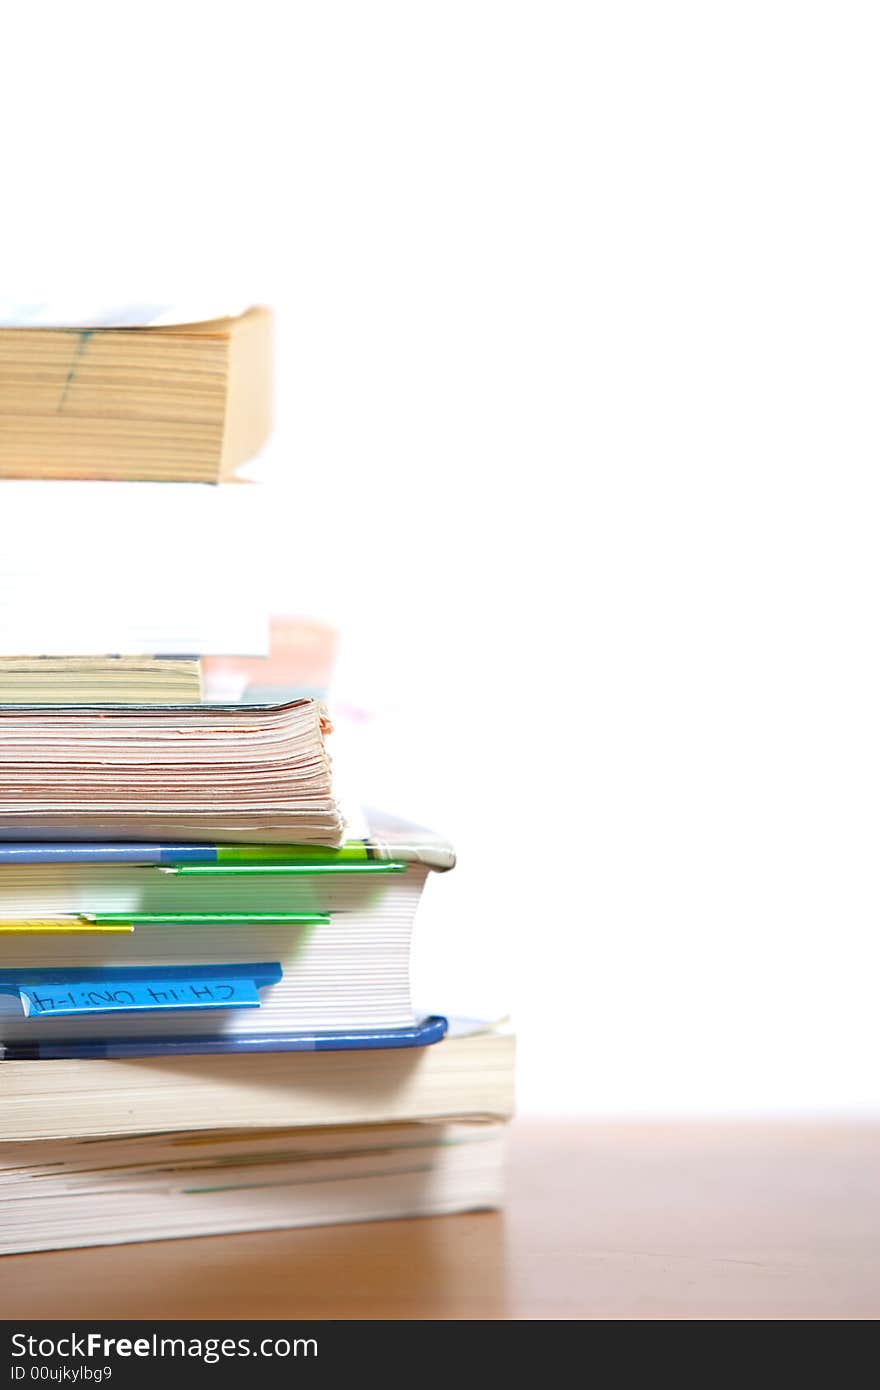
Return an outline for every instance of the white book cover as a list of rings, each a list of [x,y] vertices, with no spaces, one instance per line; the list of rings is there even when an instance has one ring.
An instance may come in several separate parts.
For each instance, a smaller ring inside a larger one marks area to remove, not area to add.
[[[3,481],[0,491],[0,655],[266,655],[270,630],[261,557],[264,501],[261,490],[247,486],[219,488],[197,483]]]

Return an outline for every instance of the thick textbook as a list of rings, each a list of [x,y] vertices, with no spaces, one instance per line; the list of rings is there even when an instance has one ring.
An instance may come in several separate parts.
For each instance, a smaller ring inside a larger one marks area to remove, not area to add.
[[[252,308],[239,315],[200,322],[109,326],[89,322],[76,326],[0,326],[0,478],[111,479],[216,482],[233,477],[238,467],[257,453],[269,435],[271,420],[271,316],[266,308]]]
[[[509,1032],[489,1028],[459,1036],[453,1023],[447,1036],[432,1046],[355,1050],[101,1059],[13,1060],[0,1063],[0,1110],[4,1140],[55,1138],[169,1131],[394,1123],[468,1117],[510,1118],[514,1100],[514,1038]]]
[[[0,1144],[0,1197],[3,1213],[0,1254],[265,1229],[440,1214],[499,1206],[502,1194],[504,1124],[471,1122],[454,1124],[364,1125],[318,1130],[270,1130],[142,1135],[122,1138]]]
[[[455,860],[450,846],[427,831],[370,811],[367,837],[333,848],[299,845],[47,842],[0,843],[0,1044],[8,1057],[41,1056],[140,1055],[150,1051],[197,1052],[377,1044],[368,1037],[344,1045],[331,1034],[415,1029],[422,1022],[410,999],[410,948],[416,909],[429,871],[448,869]]]
[[[338,846],[343,838],[343,818],[332,792],[330,764],[323,742],[331,727],[322,705],[309,699],[276,706],[0,705],[0,839],[176,839],[200,841],[289,842]]]

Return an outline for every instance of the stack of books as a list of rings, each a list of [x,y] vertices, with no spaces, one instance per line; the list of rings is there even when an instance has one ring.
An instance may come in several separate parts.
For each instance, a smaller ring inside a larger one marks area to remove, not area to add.
[[[260,669],[221,666],[218,677],[239,682],[238,704],[201,701],[198,653],[245,663],[270,653],[266,599],[224,589],[224,544],[210,544],[217,565],[188,609],[185,576],[174,564],[195,529],[185,516],[181,544],[162,547],[162,578],[138,590],[139,566],[125,564],[125,550],[155,543],[147,524],[158,477],[164,512],[186,513],[193,478],[221,479],[266,438],[269,394],[268,314],[252,309],[238,318],[159,328],[98,324],[0,330],[0,359],[19,385],[0,399],[0,474],[128,481],[0,482],[22,553],[0,560],[11,601],[0,605],[0,1196],[0,1253],[456,1211],[497,1206],[501,1197],[505,1124],[512,1111],[513,1039],[504,1028],[447,1019],[412,1004],[409,960],[417,908],[427,881],[453,868],[453,851],[442,839],[392,816],[341,804],[331,762],[332,730],[324,704],[312,694],[255,704]],[[85,534],[98,511],[112,526],[82,550],[83,567],[58,566],[47,581],[27,572],[28,525],[39,526],[41,490],[62,487],[73,533]],[[315,643],[303,642],[312,664],[298,675],[291,638],[282,669],[270,668],[263,685],[288,692],[318,683]],[[244,533],[254,528],[246,488],[194,489],[230,499]],[[94,489],[120,489],[118,504],[95,498]]]

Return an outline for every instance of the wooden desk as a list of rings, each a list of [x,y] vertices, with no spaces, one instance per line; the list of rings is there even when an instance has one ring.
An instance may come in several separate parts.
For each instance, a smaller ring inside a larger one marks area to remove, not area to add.
[[[687,1318],[874,1319],[880,1312],[880,1123],[717,1124],[515,1125],[508,1212],[8,1257],[0,1262],[4,1318],[560,1318],[627,1319]]]

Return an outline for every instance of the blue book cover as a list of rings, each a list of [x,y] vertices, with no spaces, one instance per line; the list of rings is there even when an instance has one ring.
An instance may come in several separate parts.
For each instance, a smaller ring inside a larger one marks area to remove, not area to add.
[[[25,839],[20,829],[13,839],[0,830],[0,869],[4,865],[120,865],[168,867],[183,866],[224,866],[230,869],[257,864],[290,862],[341,868],[392,861],[426,864],[431,869],[442,871],[452,868],[456,858],[450,844],[432,832],[371,809],[366,813],[366,835],[349,839],[336,849],[318,845],[268,844],[189,843],[74,839],[60,840],[46,839],[39,830]]]
[[[0,842],[0,866],[7,865],[90,864],[171,865],[189,863],[212,864],[218,861],[217,846],[205,844],[180,844],[121,842],[53,842],[43,841],[21,842]]]
[[[22,1042],[0,1045],[0,1060],[46,1060],[103,1058],[132,1059],[155,1057],[215,1054],[396,1049],[426,1046],[440,1041],[447,1032],[447,1020],[440,1016],[431,1016],[410,1027],[386,1029],[314,1032],[310,1033],[197,1036],[190,1038],[109,1038],[101,1040],[82,1039]]]

